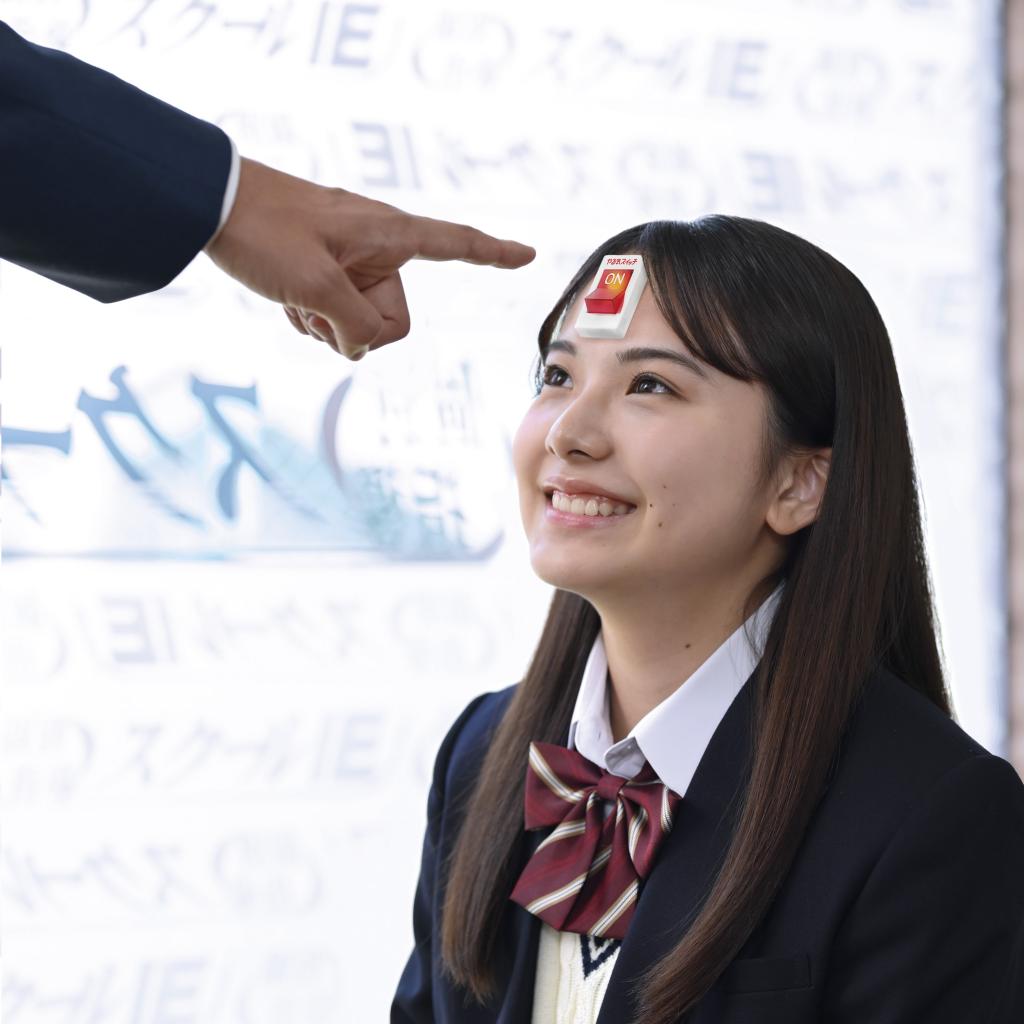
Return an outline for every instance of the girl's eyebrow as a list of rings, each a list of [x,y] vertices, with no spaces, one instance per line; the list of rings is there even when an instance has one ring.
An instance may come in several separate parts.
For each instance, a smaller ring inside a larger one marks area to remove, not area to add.
[[[617,353],[618,363],[623,364],[644,360],[659,359],[669,360],[683,366],[705,380],[710,380],[709,376],[697,361],[691,357],[682,353],[670,350],[650,347],[633,347]],[[577,355],[577,347],[573,342],[567,339],[558,339],[549,343],[542,353],[542,358],[546,359],[549,352],[556,350],[563,350],[572,355]]]

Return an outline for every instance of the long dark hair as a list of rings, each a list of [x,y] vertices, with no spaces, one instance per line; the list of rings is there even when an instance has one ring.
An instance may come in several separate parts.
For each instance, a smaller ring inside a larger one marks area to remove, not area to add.
[[[606,253],[641,253],[659,311],[690,350],[716,369],[743,381],[763,383],[768,396],[761,480],[768,480],[784,454],[831,446],[829,474],[816,521],[791,536],[784,562],[749,595],[748,612],[779,579],[786,582],[754,676],[754,722],[751,776],[724,861],[699,911],[668,954],[651,967],[634,991],[640,1024],[670,1024],[697,1004],[760,922],[784,879],[831,773],[847,723],[873,672],[880,666],[894,673],[951,716],[933,607],[912,450],[890,339],[876,305],[856,275],[822,249],[777,226],[736,216],[710,215],[691,222],[657,221],[632,227],[602,242],[581,266],[542,324],[537,339],[542,357],[558,320],[593,278]],[[467,818],[447,864],[440,951],[444,971],[481,1003],[494,993],[493,963],[500,923],[516,878],[524,822],[511,808],[522,808],[529,741],[564,743],[587,656],[601,624],[596,610],[580,595],[556,589],[535,653],[494,735],[468,803]]]

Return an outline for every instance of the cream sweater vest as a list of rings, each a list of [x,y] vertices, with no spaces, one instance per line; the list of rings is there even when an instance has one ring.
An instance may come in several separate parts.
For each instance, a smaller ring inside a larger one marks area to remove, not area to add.
[[[539,943],[531,1024],[595,1024],[608,983],[621,943],[619,939],[606,939],[570,932],[560,932],[542,922]]]

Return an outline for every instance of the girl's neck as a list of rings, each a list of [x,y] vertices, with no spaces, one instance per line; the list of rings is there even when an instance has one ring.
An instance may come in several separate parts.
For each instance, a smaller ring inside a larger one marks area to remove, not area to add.
[[[608,664],[608,710],[613,743],[623,739],[645,715],[679,688],[743,622],[742,601],[724,600],[717,603],[703,601],[686,611],[663,605],[641,614],[635,603],[627,616],[602,614],[602,637]],[[765,593],[754,607],[764,601]]]

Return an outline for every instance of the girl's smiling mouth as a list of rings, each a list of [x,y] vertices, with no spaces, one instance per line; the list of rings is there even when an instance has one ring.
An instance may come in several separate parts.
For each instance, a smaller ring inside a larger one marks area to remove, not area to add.
[[[583,494],[567,494],[556,489],[546,493],[546,519],[563,525],[576,526],[599,527],[628,517],[636,511],[636,505],[611,501],[603,496]]]

